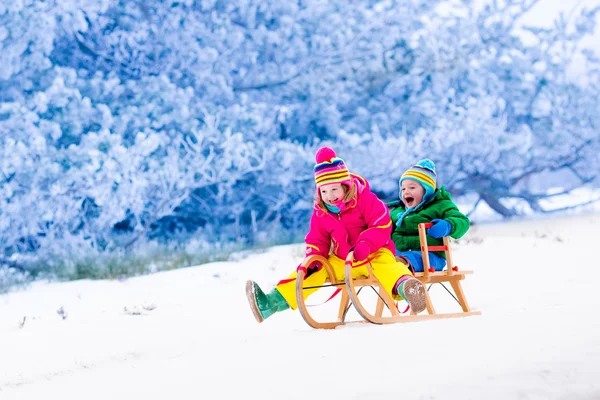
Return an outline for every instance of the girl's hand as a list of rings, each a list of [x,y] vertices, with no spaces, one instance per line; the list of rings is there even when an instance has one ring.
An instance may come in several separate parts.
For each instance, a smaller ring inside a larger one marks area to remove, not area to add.
[[[368,258],[368,257],[371,253],[371,249],[367,243],[363,241],[359,241],[354,248],[354,260],[358,262],[359,261],[363,261]]]

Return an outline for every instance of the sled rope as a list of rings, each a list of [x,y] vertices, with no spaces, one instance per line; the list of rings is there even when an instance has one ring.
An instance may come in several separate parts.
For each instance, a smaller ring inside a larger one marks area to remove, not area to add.
[[[308,305],[308,304],[305,306],[310,307],[319,306],[324,304],[328,302],[333,299],[336,295],[340,293],[342,289],[341,288],[337,288],[334,292],[328,299],[321,303]],[[336,286],[334,285],[327,285],[325,286],[322,287],[331,286]],[[302,288],[305,289],[309,289],[307,288]]]

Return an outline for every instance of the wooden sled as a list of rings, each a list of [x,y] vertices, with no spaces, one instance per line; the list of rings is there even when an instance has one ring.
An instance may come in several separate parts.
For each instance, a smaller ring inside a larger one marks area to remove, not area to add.
[[[306,257],[301,264],[305,269],[299,268],[296,283],[296,294],[299,313],[307,324],[316,329],[332,329],[347,323],[345,319],[351,303],[363,320],[350,322],[368,322],[376,324],[386,324],[448,318],[462,317],[482,314],[478,311],[471,311],[461,286],[460,281],[464,279],[466,275],[474,273],[470,271],[459,271],[453,263],[448,236],[443,238],[444,246],[428,246],[426,240],[426,229],[433,224],[427,224],[419,224],[419,232],[424,265],[424,272],[414,274],[424,285],[438,283],[449,283],[454,291],[454,297],[462,309],[462,312],[437,314],[433,305],[427,289],[426,293],[426,306],[427,314],[414,314],[404,315],[399,312],[393,299],[384,289],[373,273],[370,263],[366,264],[368,276],[355,279],[338,280],[335,276],[333,269],[326,258],[315,255]],[[306,267],[316,261],[320,262],[327,273],[326,283],[322,287],[335,287],[342,293],[336,321],[325,322],[316,321],[310,314],[304,300],[303,291],[303,285]],[[433,271],[430,267],[428,251],[445,251],[448,269],[438,272]],[[377,294],[377,301],[374,312],[369,311],[360,301],[359,294],[363,287],[371,287]],[[345,265],[345,277],[351,276],[352,268],[353,252],[349,252]],[[388,315],[384,316],[384,309],[388,309]]]

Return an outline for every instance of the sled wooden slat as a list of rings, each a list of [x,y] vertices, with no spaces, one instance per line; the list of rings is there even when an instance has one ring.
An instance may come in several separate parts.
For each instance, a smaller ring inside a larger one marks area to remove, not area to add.
[[[321,329],[332,329],[348,323],[345,319],[350,303],[364,320],[351,322],[368,322],[376,324],[386,324],[450,318],[456,318],[482,314],[478,311],[471,311],[460,282],[468,275],[473,274],[473,271],[455,270],[448,237],[443,238],[444,246],[428,246],[426,240],[426,229],[433,224],[419,224],[419,232],[424,264],[424,271],[414,274],[424,285],[439,283],[449,283],[463,312],[436,313],[429,292],[426,290],[426,314],[400,314],[393,299],[385,290],[373,273],[370,263],[365,264],[369,276],[352,279],[338,280],[335,276],[333,269],[325,257],[314,255],[305,258],[301,265],[305,268],[315,262],[321,263],[327,274],[326,284],[340,289],[341,297],[337,320],[322,322],[317,321],[311,316],[305,303],[303,294],[304,270],[300,269],[296,280],[296,294],[299,312],[307,324],[314,328]],[[431,248],[442,248],[446,255],[447,269],[443,271],[429,272],[430,266],[428,252]],[[362,303],[359,297],[359,289],[367,286],[373,287],[378,296],[374,312],[370,312]],[[352,268],[353,252],[350,252],[345,262],[344,271],[345,277],[352,277]]]
[[[466,270],[464,271],[457,269],[453,261],[453,257],[450,245],[449,237],[443,237],[443,246],[446,257],[446,269],[443,271],[430,272],[429,251],[435,246],[428,246],[426,238],[426,229],[434,225],[431,223],[422,223],[418,225],[421,248],[423,255],[424,271],[415,274],[415,277],[421,281],[424,285],[429,284],[448,282],[451,286],[463,312],[458,314],[463,316],[470,315],[481,315],[480,311],[472,311],[469,306],[460,281],[465,279],[465,275],[473,274],[473,271]],[[429,305],[431,301],[428,295],[427,301],[428,305],[427,309],[429,314],[435,315],[441,317],[447,316],[449,314],[438,314],[429,310]]]
[[[303,270],[299,269],[297,274],[296,283],[296,293],[298,309],[305,322],[312,327],[318,329],[332,329],[343,324],[344,322],[345,311],[349,301],[347,294],[342,288],[342,298],[340,304],[337,321],[320,322],[315,320],[308,311],[303,294],[303,283],[305,275]],[[339,283],[336,278],[332,268],[326,258],[317,255],[313,255],[305,258],[301,264],[302,267],[306,268],[315,262],[320,262],[325,269],[328,276],[326,283],[334,285]]]
[[[313,263],[318,262],[325,268],[327,275],[325,286],[342,284],[337,286],[341,292],[341,297],[337,319],[336,321],[327,321],[323,322],[315,320],[310,314],[304,300],[303,291],[303,284],[305,275],[304,271],[300,267],[296,280],[296,295],[299,312],[307,324],[316,329],[332,329],[344,324],[350,323],[345,320],[346,313],[350,303],[350,297],[345,282],[338,280],[335,276],[333,269],[326,258],[316,255],[312,255],[304,259],[300,266],[305,268]],[[371,287],[380,286],[379,282],[371,272],[370,277],[363,277],[353,280],[355,287]],[[378,302],[376,313],[383,314],[384,305],[380,298]],[[362,323],[369,322],[365,319],[351,322]],[[394,304],[392,300],[391,304]]]

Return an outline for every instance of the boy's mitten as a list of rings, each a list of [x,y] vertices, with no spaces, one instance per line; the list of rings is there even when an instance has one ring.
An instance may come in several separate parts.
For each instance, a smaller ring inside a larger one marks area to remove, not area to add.
[[[434,238],[441,238],[449,235],[452,229],[452,225],[448,221],[441,219],[433,219],[431,222],[435,224],[427,230],[428,235]]]

